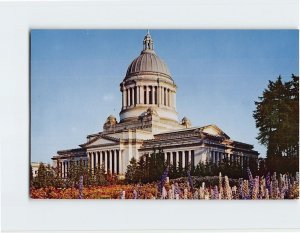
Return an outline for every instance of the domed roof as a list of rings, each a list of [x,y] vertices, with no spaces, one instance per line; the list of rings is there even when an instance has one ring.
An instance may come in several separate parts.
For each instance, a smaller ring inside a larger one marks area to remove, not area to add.
[[[144,39],[143,44],[143,50],[140,55],[140,56],[133,60],[132,62],[127,69],[126,78],[135,75],[151,73],[163,75],[167,76],[171,79],[171,75],[169,70],[165,62],[157,56],[153,48],[153,42],[148,30],[148,32]]]

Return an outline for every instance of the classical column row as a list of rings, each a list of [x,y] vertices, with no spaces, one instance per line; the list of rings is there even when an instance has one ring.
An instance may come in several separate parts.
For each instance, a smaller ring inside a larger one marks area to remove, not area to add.
[[[177,166],[175,167],[180,167],[184,168],[190,165],[193,169],[195,166],[195,151],[193,150],[184,150],[182,151],[175,151],[165,152],[164,154],[164,158],[168,165]],[[149,154],[146,155],[149,156]]]
[[[85,166],[87,165],[87,161],[85,159],[81,158],[74,160],[66,160],[58,162],[58,168],[60,176],[60,177],[65,178],[69,177],[68,176],[69,170],[71,166],[71,162],[74,165],[78,166],[81,165]]]
[[[237,163],[243,167],[244,166],[248,166],[249,164],[249,156],[246,156],[233,153],[233,154],[226,153],[217,151],[211,151],[210,157],[210,161],[214,164],[218,164],[224,160],[226,159],[230,164],[233,163]]]
[[[122,104],[123,108],[124,108],[138,104],[151,104],[160,106],[161,105],[165,106],[174,107],[175,109],[176,103],[176,97],[175,92],[168,88],[164,87],[151,85],[152,86],[146,85],[148,86],[138,86],[123,88],[122,93]]]
[[[117,149],[113,150],[108,150],[102,151],[88,152],[88,156],[89,166],[94,172],[96,168],[100,168],[103,167],[107,173],[109,170],[109,172],[115,174],[122,174],[124,173],[122,163],[121,151]]]

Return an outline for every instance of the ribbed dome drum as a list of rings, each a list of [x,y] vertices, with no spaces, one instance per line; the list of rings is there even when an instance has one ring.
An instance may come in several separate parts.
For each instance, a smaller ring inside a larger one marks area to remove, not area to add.
[[[142,51],[141,55],[132,61],[127,70],[126,77],[129,77],[135,75],[149,73],[153,73],[163,75],[165,75],[171,78],[171,75],[167,66],[164,61],[157,56],[153,50],[146,50]]]

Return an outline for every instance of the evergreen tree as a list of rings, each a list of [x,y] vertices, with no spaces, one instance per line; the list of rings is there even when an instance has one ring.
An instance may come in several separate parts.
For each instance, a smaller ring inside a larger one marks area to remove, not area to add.
[[[45,165],[42,163],[41,162],[38,169],[38,173],[37,175],[33,180],[33,186],[36,188],[41,188],[50,186],[54,186],[55,184],[54,173],[49,164],[46,168]]]
[[[107,181],[105,173],[105,167],[103,163],[102,166],[96,168],[94,176],[95,176],[95,184],[97,185],[104,186],[102,185],[107,185],[108,182]]]
[[[279,76],[275,82],[269,81],[268,87],[264,90],[263,95],[259,97],[259,101],[255,102],[256,108],[253,115],[255,119],[257,128],[260,130],[257,138],[261,144],[267,146],[267,166],[270,171],[294,172],[299,170],[298,164],[299,156],[299,77],[292,74],[292,80],[284,83]]]
[[[137,170],[138,168],[136,159],[134,157],[130,160],[130,164],[127,167],[127,169],[125,175],[125,180],[129,183],[135,183],[137,180]]]

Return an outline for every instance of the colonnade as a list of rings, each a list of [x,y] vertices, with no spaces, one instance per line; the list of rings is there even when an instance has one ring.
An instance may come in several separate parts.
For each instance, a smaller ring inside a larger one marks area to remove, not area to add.
[[[190,164],[192,168],[194,168],[196,164],[195,163],[195,154],[194,150],[184,150],[182,151],[174,151],[164,152],[164,158],[168,165],[173,165],[173,166],[185,168],[186,167]],[[150,155],[148,152],[145,157],[150,156]]]
[[[58,162],[59,173],[62,178],[66,178],[68,175],[69,170],[71,166],[71,163],[73,163],[78,166],[81,165],[86,166],[88,161],[86,159],[82,158],[78,159],[73,161],[74,160],[66,160]]]
[[[100,168],[103,167],[107,173],[108,170],[110,173],[117,174],[122,174],[124,173],[122,163],[123,162],[121,156],[120,150],[116,149],[112,150],[108,150],[91,152],[87,152],[87,159],[81,159],[73,161],[71,160],[66,160],[58,162],[60,176],[63,178],[67,178],[71,163],[75,163],[75,165],[79,165],[88,166],[91,168],[92,172],[94,172],[96,168]]]
[[[91,152],[87,152],[89,164],[89,166],[94,172],[96,168],[100,168],[103,167],[107,173],[108,170],[110,173],[117,174],[123,174],[123,170],[121,154],[119,149],[116,149],[112,150],[106,150]]]
[[[136,86],[128,87],[124,87],[122,91],[122,107],[125,108],[136,105],[137,104],[150,104],[161,106],[176,107],[176,95],[175,91],[165,87],[152,85],[138,85]]]
[[[210,158],[209,158],[212,163],[214,164],[218,164],[224,160],[226,159],[230,164],[232,163],[236,163],[242,166],[248,166],[249,164],[249,156],[242,155],[236,154],[231,154],[218,151],[211,151]]]

